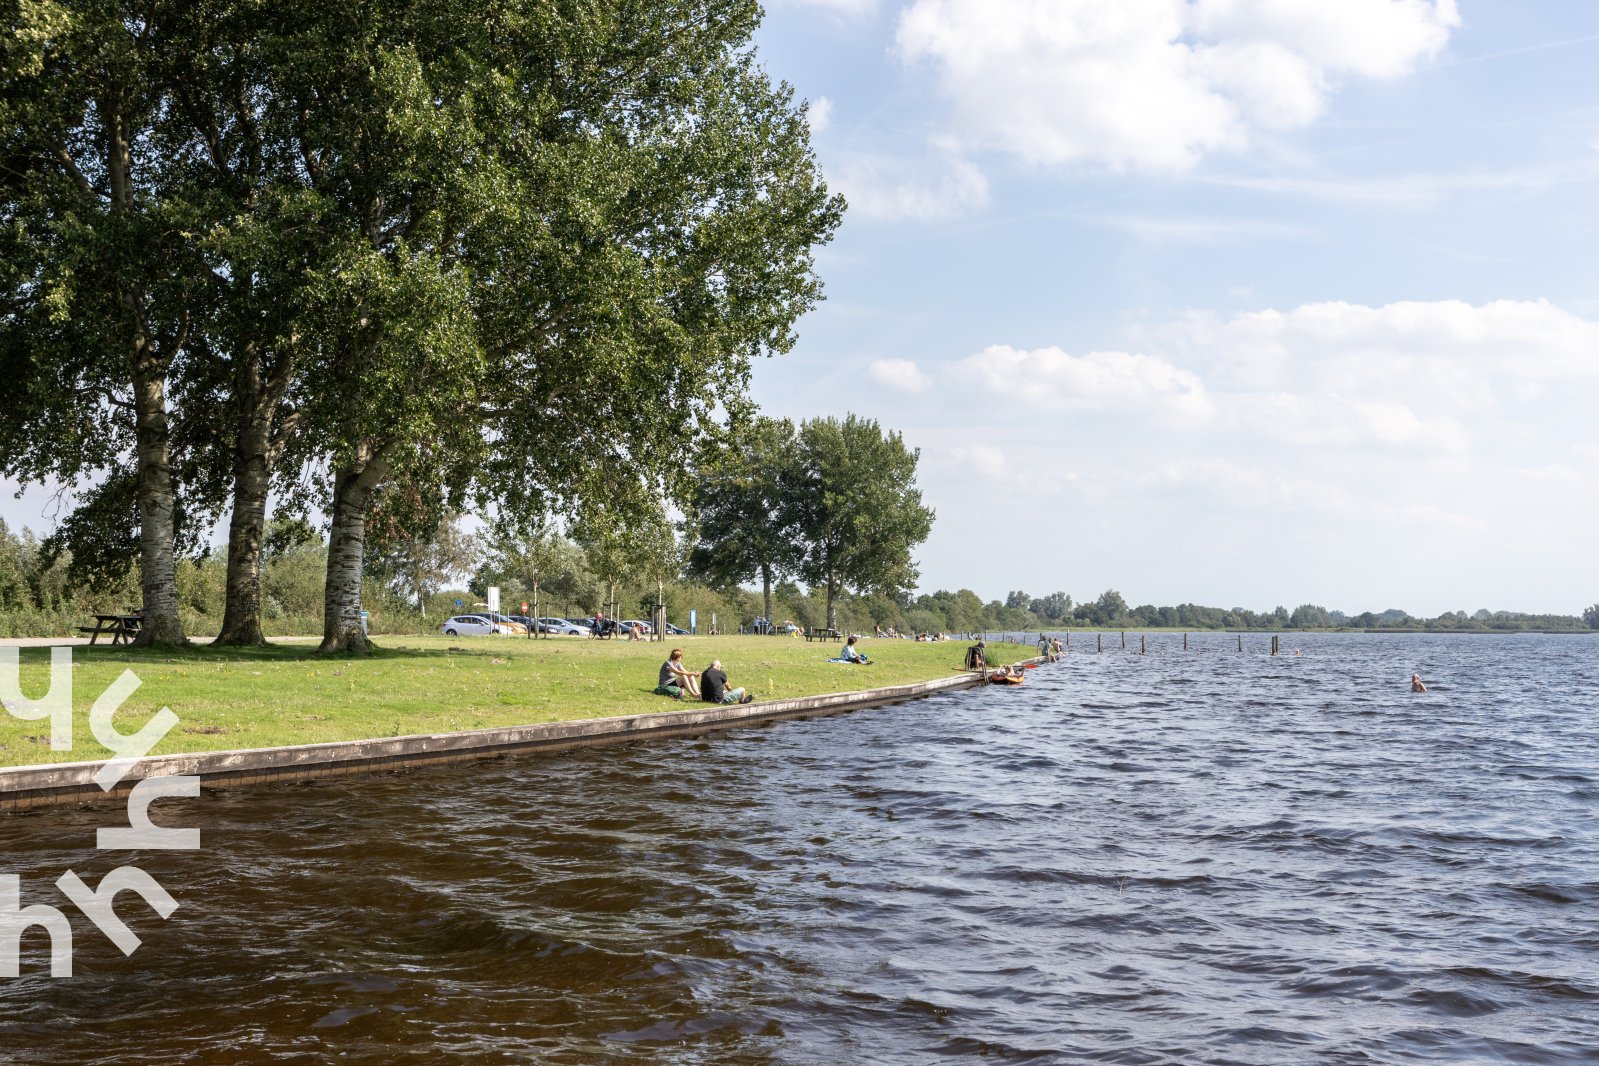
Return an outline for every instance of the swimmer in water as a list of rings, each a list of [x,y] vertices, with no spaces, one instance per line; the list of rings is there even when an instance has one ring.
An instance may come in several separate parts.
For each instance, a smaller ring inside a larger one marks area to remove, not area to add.
[[[1411,680],[1411,691],[1419,693],[1428,691],[1418,673],[1413,673]]]

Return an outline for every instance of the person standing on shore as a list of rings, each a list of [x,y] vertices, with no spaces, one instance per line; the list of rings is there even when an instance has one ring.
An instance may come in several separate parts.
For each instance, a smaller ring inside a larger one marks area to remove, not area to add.
[[[753,702],[753,696],[746,693],[745,689],[741,687],[729,689],[727,676],[723,670],[720,660],[713,660],[709,668],[701,673],[700,678],[702,699],[706,702],[726,704],[748,703]]]

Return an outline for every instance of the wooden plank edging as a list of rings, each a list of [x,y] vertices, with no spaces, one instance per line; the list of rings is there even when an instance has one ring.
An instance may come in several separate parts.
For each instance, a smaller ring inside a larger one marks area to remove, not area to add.
[[[735,705],[706,704],[689,709],[399,737],[151,756],[134,763],[114,790],[104,792],[93,781],[104,760],[0,768],[0,812],[125,799],[139,780],[167,776],[199,776],[203,787],[233,787],[433,765],[535,751],[550,751],[686,735],[807,716],[838,713],[917,699],[982,684],[985,675],[964,672],[945,678],[881,688]]]

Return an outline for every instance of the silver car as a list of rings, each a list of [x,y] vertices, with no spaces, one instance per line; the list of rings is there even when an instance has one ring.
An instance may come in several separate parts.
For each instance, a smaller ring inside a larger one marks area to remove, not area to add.
[[[591,631],[588,627],[577,625],[565,619],[553,617],[540,617],[538,621],[541,631],[548,634],[557,635],[589,636]]]
[[[451,617],[441,625],[440,630],[444,636],[512,635],[513,631],[509,624],[492,622],[488,617],[481,615],[469,614]]]

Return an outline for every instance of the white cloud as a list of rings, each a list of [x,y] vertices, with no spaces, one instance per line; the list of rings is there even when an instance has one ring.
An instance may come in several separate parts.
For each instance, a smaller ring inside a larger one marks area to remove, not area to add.
[[[1331,517],[1368,519],[1388,525],[1395,524],[1459,529],[1483,526],[1479,519],[1429,502],[1390,502],[1372,498],[1330,481],[1285,474],[1246,463],[1210,457],[1197,459],[1181,459],[1164,464],[1140,478],[1145,484],[1196,489],[1233,507],[1288,514],[1309,512]]]
[[[1211,412],[1211,403],[1198,376],[1156,357],[1118,351],[1094,352],[1074,357],[1056,346],[1023,351],[1006,345],[993,345],[955,364],[955,381],[965,384],[974,383],[993,394],[1021,400],[1033,406],[1054,410],[1104,411],[1129,415],[1154,414],[1164,417],[1204,418]]]
[[[969,482],[973,474],[982,481],[1025,485],[1030,494],[1053,494],[1061,491],[1062,481],[1075,482],[1077,475],[1068,470],[1039,460],[1034,449],[1026,462],[1018,466],[1002,448],[988,443],[973,443],[939,448],[930,455],[936,464],[955,477],[956,483]]]
[[[846,197],[852,214],[881,219],[907,219],[928,220],[952,216],[987,203],[988,182],[979,168],[961,155],[945,150],[937,150],[923,161],[863,155],[845,156],[830,171],[830,182]]]
[[[1417,399],[1473,412],[1497,405],[1514,384],[1599,376],[1599,322],[1583,319],[1547,301],[1494,301],[1479,305],[1447,300],[1398,302],[1378,307],[1336,302],[1306,304],[1286,312],[1270,310],[1240,314],[1224,321],[1207,314],[1195,315],[1156,335],[1225,372],[1231,384],[1256,389],[1312,387],[1353,396],[1392,397],[1397,389],[1416,389]]]
[[[1405,207],[1430,205],[1456,195],[1476,192],[1530,196],[1563,186],[1589,183],[1599,178],[1599,159],[1554,160],[1525,166],[1432,173],[1412,173],[1388,177],[1333,179],[1286,177],[1216,177],[1201,179],[1214,184],[1252,191],[1299,196],[1324,201]]]
[[[877,359],[868,365],[868,374],[872,380],[886,387],[907,392],[923,392],[930,384],[930,380],[914,361],[903,359]]]
[[[916,0],[901,14],[895,46],[903,59],[930,63],[952,108],[952,123],[964,148],[1000,150],[1040,164],[1093,163],[1117,169],[1185,170],[1211,151],[1245,148],[1258,131],[1300,127],[1320,117],[1338,80],[1348,77],[1394,78],[1442,51],[1460,19],[1453,0],[997,0]]]
[[[827,96],[821,96],[810,103],[807,117],[811,133],[815,135],[824,132],[830,125],[833,106],[832,102]]]
[[[1134,334],[1143,352],[1097,351],[1075,356],[1055,346],[1026,350],[997,343],[949,365],[941,382],[946,392],[968,398],[975,392],[1006,403],[1008,424],[1025,424],[1032,411],[1108,414],[1175,431],[1213,446],[1301,450],[1308,454],[1334,449],[1458,462],[1488,446],[1511,449],[1548,447],[1551,424],[1564,426],[1561,448],[1571,452],[1599,440],[1599,423],[1588,416],[1586,398],[1599,374],[1599,325],[1545,301],[1498,301],[1477,305],[1459,301],[1411,301],[1375,307],[1333,301],[1222,317],[1202,312]]]

